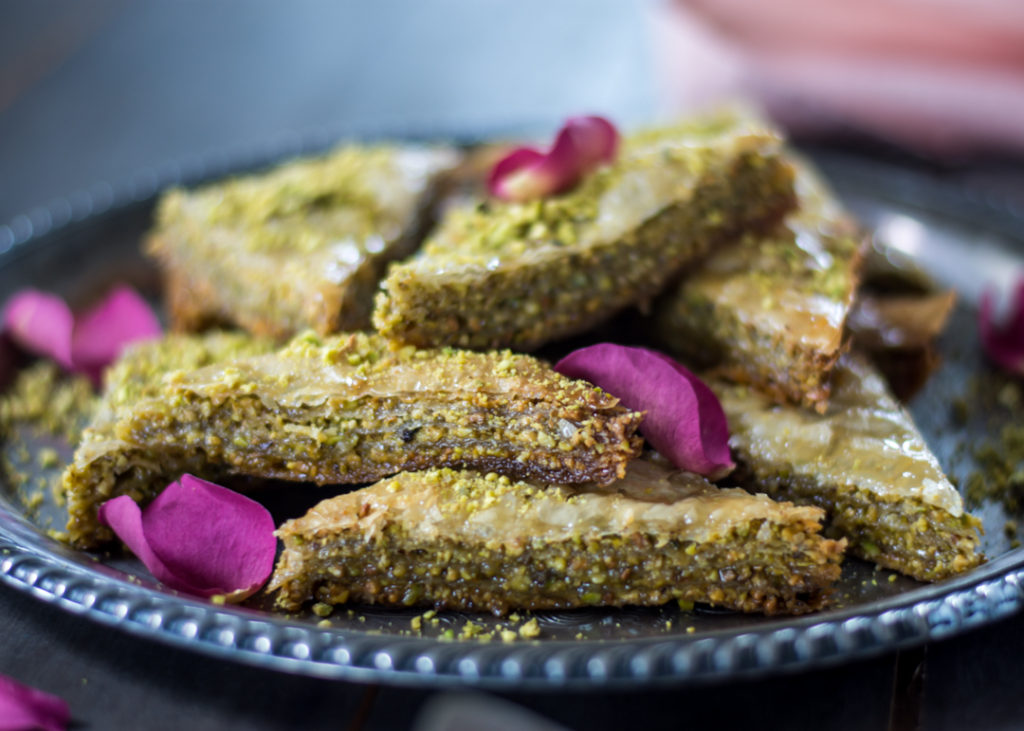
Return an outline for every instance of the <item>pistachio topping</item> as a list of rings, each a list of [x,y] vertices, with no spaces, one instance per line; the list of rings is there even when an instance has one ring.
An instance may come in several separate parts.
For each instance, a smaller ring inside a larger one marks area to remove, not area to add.
[[[309,599],[332,604],[358,601],[496,611],[583,606],[703,601],[749,611],[802,612],[822,605],[824,588],[837,577],[842,544],[817,536],[821,514],[816,508],[799,508],[734,489],[720,490],[696,475],[677,473],[643,460],[633,463],[624,480],[610,485],[565,486],[523,482],[496,475],[443,469],[401,474],[363,490],[326,500],[300,518],[285,523],[278,532],[285,546],[271,583],[281,606],[294,609]],[[533,618],[520,627],[521,638],[536,637],[540,628]]]
[[[826,407],[829,391],[829,374],[842,348],[845,322],[853,301],[859,279],[864,240],[856,224],[833,199],[824,184],[806,164],[799,163],[795,183],[800,207],[770,233],[746,233],[734,247],[725,247],[713,253],[704,264],[658,302],[654,320],[657,337],[666,346],[705,367],[715,367],[733,379],[754,384],[781,401],[792,401],[821,411]]]
[[[793,204],[792,170],[779,156],[780,139],[759,123],[733,118],[728,124],[703,128],[669,128],[627,139],[615,163],[598,169],[567,193],[529,202],[492,201],[450,211],[417,255],[391,268],[376,299],[373,323],[389,339],[421,346],[455,345],[479,349],[505,347],[528,350],[544,342],[584,331],[625,307],[651,299],[683,268],[746,230],[762,230],[775,224]]]
[[[458,161],[458,152],[445,146],[347,145],[323,157],[287,163],[271,170],[190,191],[174,190],[163,196],[157,210],[157,225],[148,237],[147,250],[159,261],[164,275],[172,324],[178,330],[200,330],[212,324],[235,323],[253,333],[283,340],[309,326],[323,333],[367,327],[375,287],[389,261],[410,255],[428,224],[439,181]]]

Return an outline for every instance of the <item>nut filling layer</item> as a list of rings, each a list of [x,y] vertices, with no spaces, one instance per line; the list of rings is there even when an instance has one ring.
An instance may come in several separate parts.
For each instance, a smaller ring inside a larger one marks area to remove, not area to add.
[[[668,601],[703,602],[744,611],[800,613],[822,607],[830,584],[838,578],[843,543],[818,536],[821,511],[779,503],[735,489],[719,489],[692,473],[674,473],[642,460],[633,463],[626,478],[609,486],[538,486],[474,472],[443,470],[403,474],[362,490],[322,502],[304,517],[286,523],[279,531],[285,547],[269,589],[280,590],[278,604],[293,611],[310,599],[335,604],[350,601],[402,605],[423,605],[468,610],[553,609],[585,606],[658,605]]]
[[[165,485],[157,480],[186,470],[202,476],[235,475],[327,484],[372,482],[397,472],[441,466],[496,471],[516,477],[564,483],[609,482],[625,474],[625,465],[640,453],[641,438],[635,433],[643,414],[624,409],[615,398],[588,383],[563,377],[535,358],[504,352],[485,354],[453,350],[394,349],[378,336],[360,334],[328,337],[300,336],[285,348],[269,354],[225,361],[194,370],[168,372],[158,386],[118,409],[102,432],[110,442],[101,453],[84,451],[65,479],[69,493],[77,493],[73,520],[82,522],[72,539],[86,543],[96,502],[126,491],[144,502]]]

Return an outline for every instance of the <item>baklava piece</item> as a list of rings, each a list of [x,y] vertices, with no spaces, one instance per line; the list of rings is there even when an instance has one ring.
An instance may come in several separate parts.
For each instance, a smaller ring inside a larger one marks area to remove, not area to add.
[[[586,330],[627,306],[649,301],[686,265],[749,229],[762,230],[775,225],[794,204],[791,167],[779,154],[780,139],[760,123],[726,116],[684,126],[641,133],[625,140],[617,161],[592,173],[569,193],[525,203],[491,201],[449,212],[418,255],[391,267],[377,299],[373,320],[378,330],[390,339],[423,347],[445,345],[478,348],[510,347],[522,350]]]
[[[781,503],[737,489],[720,489],[694,474],[673,472],[642,459],[631,464],[626,478],[610,485],[555,486],[516,482],[497,475],[444,469],[402,474],[361,490],[324,501],[302,517],[285,523],[277,532],[285,545],[268,590],[279,590],[278,605],[294,611],[308,601],[422,605],[499,614],[515,609],[557,609],[587,606],[659,605],[669,601],[698,602],[750,612],[803,613],[824,605],[829,587],[839,576],[843,543],[819,536],[821,510]]]
[[[411,255],[424,233],[438,181],[459,159],[449,147],[353,146],[344,146],[325,157],[289,162],[269,172],[210,185],[194,191],[172,190],[158,203],[156,227],[148,239],[148,252],[158,260],[165,280],[165,295],[173,326],[179,330],[198,330],[212,324],[235,324],[255,334],[282,339],[308,328],[323,333],[367,328],[373,297],[388,262]]]
[[[131,346],[105,374],[106,387],[92,422],[84,431],[71,463],[63,473],[62,484],[69,510],[68,535],[70,541],[80,548],[93,548],[112,539],[112,532],[98,524],[95,514],[100,503],[126,493],[139,502],[147,502],[157,490],[187,472],[211,479],[219,478],[223,474],[199,455],[167,450],[158,455],[116,436],[116,426],[119,416],[134,404],[159,393],[166,374],[178,370],[188,371],[218,362],[269,351],[273,347],[269,341],[238,333],[211,332],[204,335],[168,335],[161,339],[137,343]]]
[[[713,368],[730,380],[751,384],[780,402],[793,402],[824,412],[829,398],[830,374],[844,346],[844,325],[854,300],[865,246],[861,232],[809,167],[802,163],[798,168],[796,183],[799,208],[770,235],[746,234],[737,246],[723,247],[698,266],[656,304],[654,323],[656,337],[669,349],[705,368]]]
[[[985,560],[979,550],[979,520],[964,511],[960,496],[943,472],[907,413],[893,398],[880,375],[860,355],[844,355],[833,373],[833,393],[827,413],[819,414],[794,406],[774,404],[768,397],[747,386],[708,381],[719,397],[729,420],[732,452],[740,467],[734,475],[753,490],[801,504],[815,505],[826,509],[830,523],[827,533],[847,538],[852,554],[924,581],[941,580],[972,568]]]
[[[274,353],[224,361],[196,370],[176,370],[164,377],[157,388],[117,410],[100,463],[93,465],[95,445],[85,444],[69,478],[80,493],[79,521],[93,520],[97,503],[125,491],[144,502],[165,486],[168,467],[202,476],[225,475],[331,484],[370,483],[400,471],[443,467],[470,468],[556,482],[611,481],[624,474],[626,463],[639,454],[642,440],[635,432],[643,416],[619,406],[618,400],[590,384],[561,376],[535,358],[504,352],[484,354],[466,351],[393,349],[378,335],[338,335],[322,339],[307,333]]]

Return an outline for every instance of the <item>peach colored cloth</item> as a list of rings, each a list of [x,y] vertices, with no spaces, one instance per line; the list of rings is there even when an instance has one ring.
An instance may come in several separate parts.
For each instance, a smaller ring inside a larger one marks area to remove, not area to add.
[[[652,8],[652,38],[666,102],[672,110],[742,95],[755,97],[780,121],[797,130],[853,127],[905,144],[944,153],[1006,148],[1024,152],[1024,2],[1017,0],[662,0]]]

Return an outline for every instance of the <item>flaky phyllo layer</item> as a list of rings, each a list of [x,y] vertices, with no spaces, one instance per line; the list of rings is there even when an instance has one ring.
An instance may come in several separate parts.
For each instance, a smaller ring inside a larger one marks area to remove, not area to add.
[[[267,172],[218,182],[193,191],[173,190],[162,196],[146,249],[160,263],[171,321],[178,330],[193,330],[220,323],[237,325],[255,334],[283,339],[309,327],[323,334],[368,327],[373,295],[388,263],[412,254],[430,221],[441,178],[456,165],[460,155],[449,147],[401,145],[344,146],[322,157],[289,162]]]
[[[759,122],[725,115],[678,126],[637,134],[625,139],[617,161],[591,174],[568,193],[520,204],[489,200],[474,208],[449,212],[417,255],[392,267],[382,286],[373,316],[374,326],[388,338],[421,346],[453,345],[475,348],[509,347],[526,349],[584,331],[626,307],[650,301],[680,270],[750,229],[760,230],[775,224],[794,204],[791,166],[780,156],[780,138]]]
[[[112,437],[103,450],[81,450],[65,482],[76,506],[72,519],[84,525],[72,538],[87,544],[96,501],[127,490],[143,500],[162,487],[161,480],[186,467],[197,474],[232,475],[329,484],[370,482],[398,472],[443,466],[497,472],[524,478],[571,483],[591,481],[608,482],[624,474],[626,463],[639,453],[641,442],[635,432],[643,415],[623,408],[615,398],[584,382],[565,378],[534,358],[505,352],[481,354],[467,351],[394,348],[377,336],[359,334],[328,337],[302,336],[277,352],[226,360],[193,370],[170,370],[156,388],[118,410],[105,432]]]
[[[824,507],[830,515],[830,531],[849,540],[851,553],[922,580],[940,580],[980,564],[978,520],[964,511],[960,496],[944,474],[905,409],[890,395],[882,378],[863,357],[844,356],[835,372],[834,389],[828,412],[820,414],[795,407],[774,405],[768,397],[749,387],[711,381],[730,421],[732,449],[749,488],[796,502]]]
[[[655,307],[654,327],[659,340],[671,350],[734,381],[749,383],[779,402],[791,402],[823,412],[827,406],[832,372],[844,345],[844,324],[852,307],[859,280],[865,242],[860,229],[810,167],[802,162],[797,169],[798,208],[770,232],[747,233],[735,246],[720,248],[661,298]]]
[[[439,470],[400,474],[370,487],[324,501],[301,518],[285,523],[279,531],[285,547],[269,588],[279,590],[279,605],[294,610],[310,599],[334,604],[348,601],[485,610],[565,608],[591,605],[660,604],[673,599],[704,602],[746,611],[803,612],[820,607],[838,574],[843,544],[819,536],[821,510],[773,501],[738,489],[720,489],[694,474],[673,472],[643,459],[632,463],[625,478],[606,486],[591,484],[572,486],[519,482],[493,474]]]

